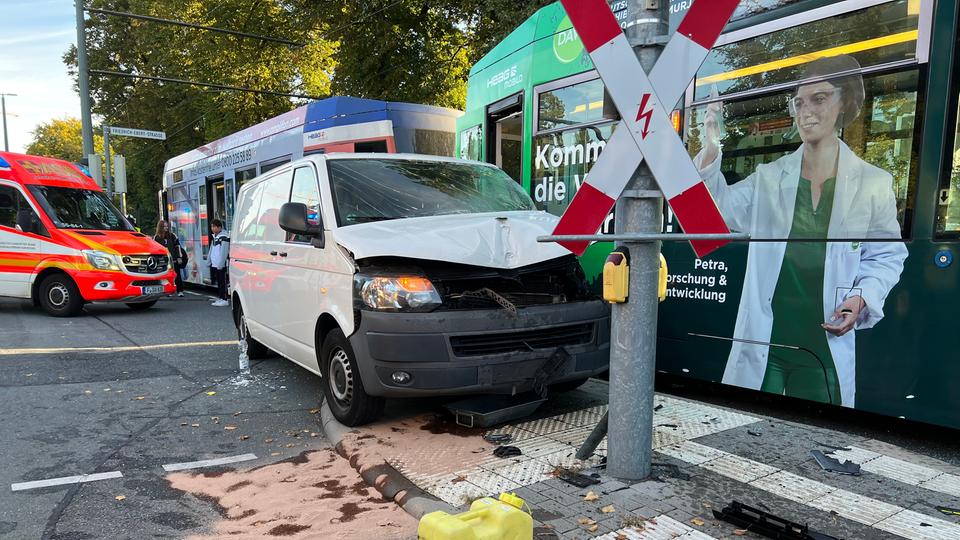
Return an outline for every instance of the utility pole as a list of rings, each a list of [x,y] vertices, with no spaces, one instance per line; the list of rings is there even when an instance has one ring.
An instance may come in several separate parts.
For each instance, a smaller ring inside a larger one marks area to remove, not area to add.
[[[0,93],[0,107],[2,107],[3,124],[4,146],[4,151],[9,151],[8,135],[5,105],[5,97],[10,96],[15,98],[18,94],[6,93]]]
[[[640,479],[648,477],[651,473],[653,417],[658,305],[658,286],[660,242],[618,242],[629,250],[630,258],[629,301],[612,305],[612,314],[608,434],[608,472],[618,478]],[[634,174],[616,205],[615,233],[661,233],[663,214],[663,199],[657,183],[645,161]],[[658,58],[668,31],[667,0],[629,0],[627,10],[625,34],[644,70],[649,73]]]
[[[78,85],[81,109],[82,141],[82,151],[85,158],[94,152],[93,129],[90,108],[90,97],[88,63],[85,39],[85,25],[83,0],[75,0],[76,16],[77,41]]]

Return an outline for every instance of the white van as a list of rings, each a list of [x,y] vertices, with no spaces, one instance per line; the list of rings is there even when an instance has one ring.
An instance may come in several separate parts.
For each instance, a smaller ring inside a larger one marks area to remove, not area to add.
[[[571,388],[607,368],[609,355],[609,307],[590,291],[577,258],[555,243],[536,243],[536,236],[550,234],[559,218],[536,209],[528,194],[502,170],[484,163],[418,155],[388,154],[335,154],[308,156],[247,182],[240,190],[232,237],[230,271],[234,320],[252,358],[266,354],[267,347],[322,377],[324,394],[336,418],[350,427],[371,421],[381,413],[385,397],[492,393],[513,394],[552,385]]]

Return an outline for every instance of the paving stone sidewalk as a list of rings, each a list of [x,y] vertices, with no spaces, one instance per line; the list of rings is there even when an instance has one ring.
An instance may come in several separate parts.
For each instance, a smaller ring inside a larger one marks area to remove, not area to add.
[[[360,468],[389,464],[420,489],[462,512],[474,498],[512,491],[526,500],[537,524],[535,538],[669,539],[758,538],[755,534],[714,518],[713,513],[735,500],[838,538],[960,540],[960,518],[937,510],[937,507],[960,508],[960,470],[946,463],[877,441],[829,430],[740,412],[662,394],[655,396],[654,478],[640,482],[622,482],[607,475],[603,463],[606,452],[605,440],[586,463],[575,460],[574,453],[605,411],[606,384],[593,380],[582,389],[555,401],[536,418],[487,431],[456,428],[428,415],[392,419],[351,433],[343,443],[347,454]],[[815,448],[861,465],[859,477],[823,471],[809,453]],[[499,459],[492,454],[495,445],[482,439],[488,433],[511,435],[509,444],[522,450],[520,456]],[[560,480],[555,475],[565,467],[599,479],[599,483],[582,489]]]

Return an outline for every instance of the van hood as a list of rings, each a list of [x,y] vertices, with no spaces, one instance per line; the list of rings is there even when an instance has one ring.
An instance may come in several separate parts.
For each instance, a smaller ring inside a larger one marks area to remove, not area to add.
[[[147,236],[133,231],[80,231],[59,229],[59,231],[66,235],[83,249],[97,250],[120,255],[151,254],[166,254],[166,250]]]
[[[536,237],[551,234],[560,218],[541,211],[516,211],[495,213],[446,215],[392,220],[352,225],[336,229],[334,236],[337,243],[352,253],[355,259],[390,256],[439,261],[504,269],[513,269],[568,255],[569,251],[555,243],[538,243]]]

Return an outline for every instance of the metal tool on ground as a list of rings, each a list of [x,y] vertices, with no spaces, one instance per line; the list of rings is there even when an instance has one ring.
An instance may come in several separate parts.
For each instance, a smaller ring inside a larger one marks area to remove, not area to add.
[[[566,469],[563,469],[557,474],[557,478],[562,481],[578,487],[583,488],[600,483],[599,479]]]
[[[418,529],[418,540],[533,540],[533,520],[531,515],[523,509],[525,501],[514,494],[502,493],[498,500],[488,497],[477,500],[472,503],[469,511],[453,515],[443,511],[438,511],[427,514],[421,518]]]
[[[786,520],[764,511],[750,507],[739,502],[734,501],[721,511],[713,510],[715,518],[728,522],[753,533],[780,540],[838,540],[837,538],[829,535],[811,531],[808,526]]]
[[[649,476],[651,471],[657,304],[660,287],[660,240],[689,240],[697,255],[702,257],[731,240],[747,236],[732,235],[665,111],[673,108],[691,82],[739,1],[721,0],[694,3],[660,55],[667,23],[668,2],[628,1],[627,18],[637,23],[628,27],[629,42],[605,0],[561,0],[564,7],[622,119],[552,234],[537,241],[555,241],[580,255],[593,240],[621,241],[630,253],[630,276],[625,302],[613,304],[610,371],[610,431],[619,435],[608,442],[609,473],[618,478],[639,479]],[[662,200],[665,195],[685,235],[662,235]],[[595,235],[615,203],[616,207],[615,235]]]

